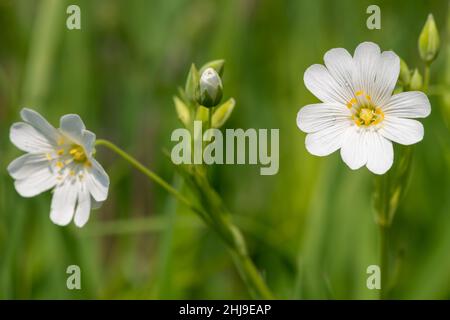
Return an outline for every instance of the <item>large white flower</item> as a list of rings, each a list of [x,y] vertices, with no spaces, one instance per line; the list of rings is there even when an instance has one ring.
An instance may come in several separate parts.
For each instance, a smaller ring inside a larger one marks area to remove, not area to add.
[[[353,170],[365,166],[375,174],[383,174],[393,165],[393,141],[407,146],[421,141],[424,134],[422,123],[408,118],[423,118],[428,116],[431,110],[429,100],[424,93],[416,91],[405,92],[391,95],[398,79],[400,66],[399,57],[392,51],[380,52],[378,45],[370,42],[364,42],[357,47],[353,57],[344,48],[336,48],[329,51],[324,55],[325,66],[318,64],[312,65],[305,71],[304,80],[306,87],[324,103],[307,105],[298,112],[297,121],[298,128],[307,133],[305,144],[308,151],[313,155],[326,156],[340,149],[342,159]]]
[[[93,157],[94,144],[96,138],[95,134],[87,130],[80,117],[74,114],[63,115],[60,120],[60,129],[52,127],[39,113],[29,109],[23,109],[20,114],[24,122],[14,123],[10,130],[10,139],[18,148],[28,153],[13,161],[8,167],[9,174],[15,179],[15,188],[22,197],[32,197],[48,190],[53,189],[50,217],[53,222],[58,225],[68,225],[73,218],[76,225],[81,228],[88,220],[91,208],[98,207],[107,197],[109,185],[109,177],[98,162]]]

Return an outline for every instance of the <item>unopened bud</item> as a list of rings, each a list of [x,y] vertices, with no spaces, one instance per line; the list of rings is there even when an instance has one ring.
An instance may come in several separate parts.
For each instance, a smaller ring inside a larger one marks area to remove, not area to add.
[[[210,108],[218,105],[222,98],[223,90],[222,81],[218,73],[212,68],[208,68],[201,74],[200,81],[200,85],[199,103],[203,106]]]
[[[418,43],[419,51],[421,57],[424,62],[429,63],[435,60],[438,54],[440,46],[440,40],[438,31],[432,14],[429,14],[426,22],[420,34]]]
[[[422,76],[418,70],[416,69],[415,69],[411,78],[410,84],[409,86],[410,90],[415,91],[422,90],[423,86],[423,80]]]
[[[402,59],[400,59],[400,74],[399,79],[402,85],[404,86],[408,86],[411,80],[411,71],[410,71],[408,66],[404,60]]]

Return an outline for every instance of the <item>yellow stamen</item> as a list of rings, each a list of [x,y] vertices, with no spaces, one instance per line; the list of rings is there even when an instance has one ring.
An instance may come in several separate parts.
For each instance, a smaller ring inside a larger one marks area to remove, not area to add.
[[[65,166],[64,165],[61,161],[57,161],[56,166],[61,169]]]
[[[87,161],[87,157],[86,155],[83,147],[79,145],[73,145],[69,152],[69,154],[73,157],[74,161],[81,163],[83,163]]]
[[[382,110],[380,109],[382,108],[376,108],[375,112],[378,117],[377,118],[373,123],[374,124],[379,124],[384,118],[384,114]]]

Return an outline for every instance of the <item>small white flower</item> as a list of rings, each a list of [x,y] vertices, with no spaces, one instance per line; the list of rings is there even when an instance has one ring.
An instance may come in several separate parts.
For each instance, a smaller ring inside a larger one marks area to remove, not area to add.
[[[353,57],[344,48],[336,48],[327,52],[324,57],[325,66],[318,64],[312,65],[305,71],[304,80],[306,87],[324,103],[307,105],[298,112],[297,121],[298,128],[307,133],[305,144],[308,151],[313,155],[326,156],[340,149],[342,159],[353,170],[366,166],[371,171],[376,174],[384,174],[392,165],[394,156],[392,142],[409,145],[422,141],[424,129],[421,123],[408,118],[425,118],[431,113],[430,102],[424,93],[417,91],[405,92],[391,95],[398,79],[400,66],[399,57],[392,51],[380,52],[378,45],[366,41],[357,47]]]
[[[10,130],[10,141],[27,154],[15,159],[8,167],[9,174],[15,179],[15,188],[22,197],[32,197],[53,188],[53,196],[51,206],[50,218],[56,225],[68,225],[73,217],[76,226],[81,227],[86,223],[89,217],[91,208],[96,208],[107,198],[109,183],[109,177],[101,166],[93,157],[93,153],[96,135],[86,129],[79,115],[71,114],[61,116],[59,129],[54,128],[38,113],[29,109],[23,109],[20,114],[24,122],[14,123]]]

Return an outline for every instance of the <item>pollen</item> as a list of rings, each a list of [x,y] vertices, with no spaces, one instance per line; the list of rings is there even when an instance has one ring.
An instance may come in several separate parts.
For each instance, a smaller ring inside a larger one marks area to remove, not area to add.
[[[74,145],[70,148],[69,153],[75,162],[82,163],[86,163],[87,159],[87,157],[85,151],[83,147],[79,145]]]

